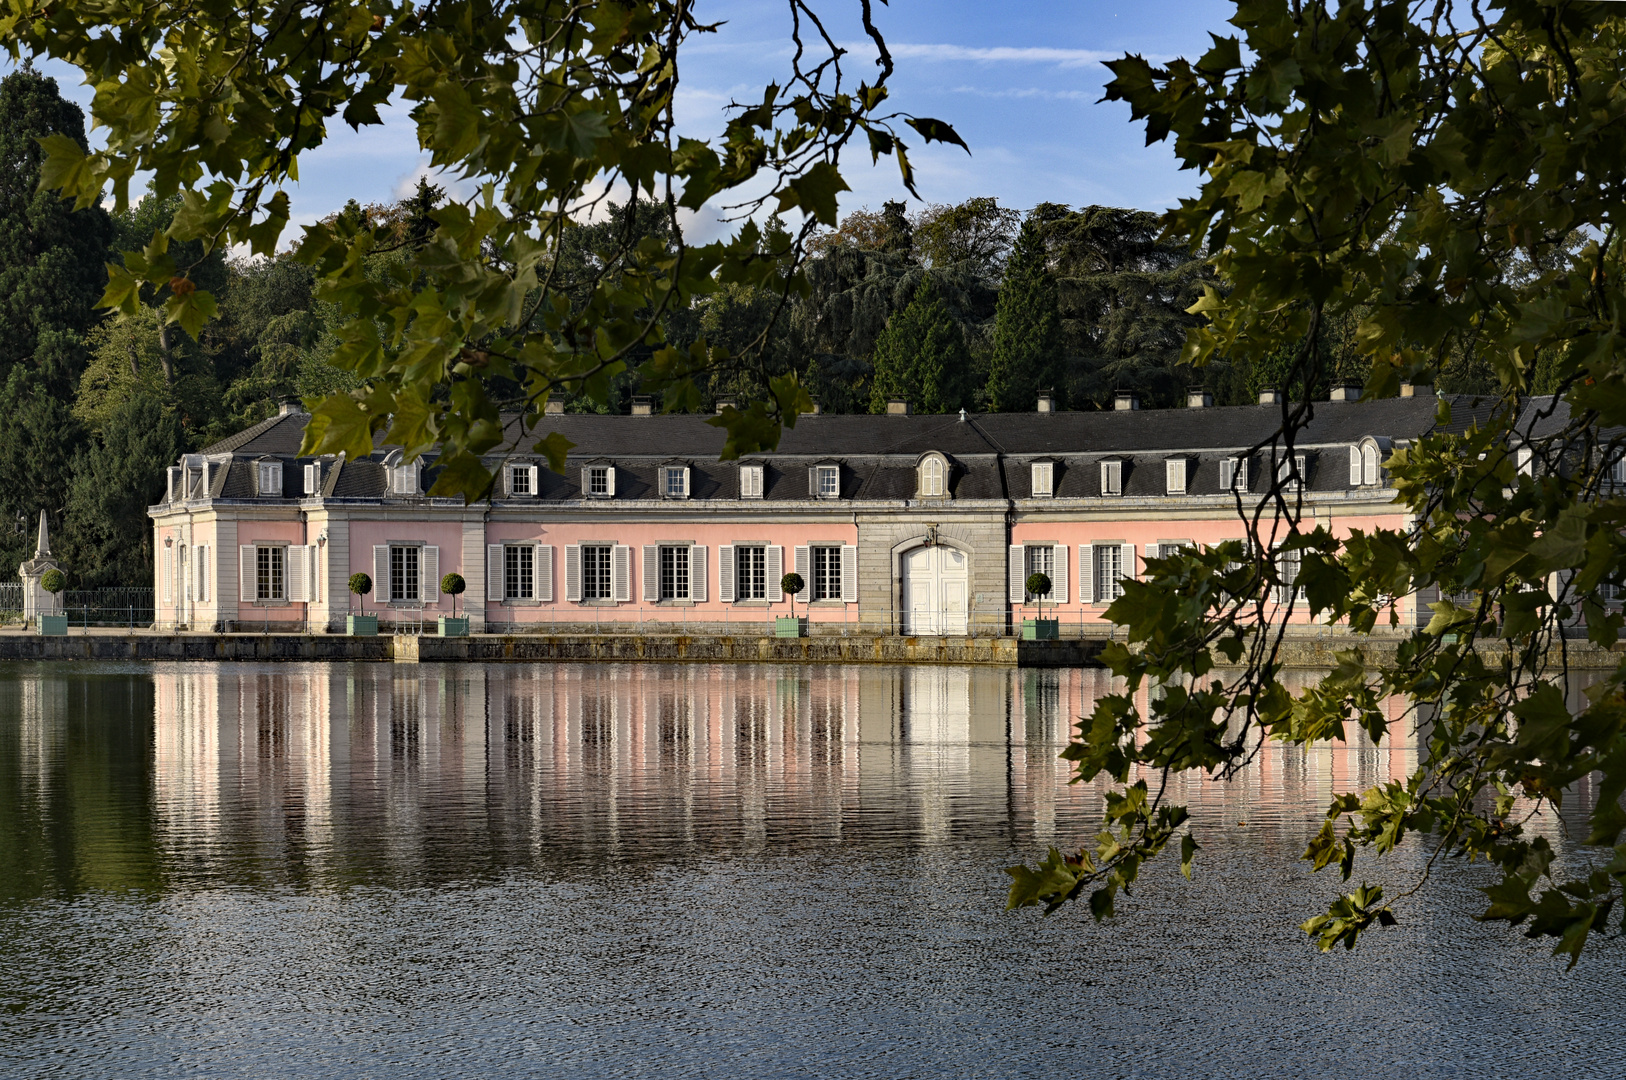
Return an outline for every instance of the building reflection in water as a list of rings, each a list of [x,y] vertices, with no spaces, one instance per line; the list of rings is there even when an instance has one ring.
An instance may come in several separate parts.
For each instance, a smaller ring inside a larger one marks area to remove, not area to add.
[[[836,844],[935,847],[970,837],[1003,837],[1020,857],[1086,841],[1098,826],[1104,784],[1069,784],[1071,767],[1057,756],[1073,723],[1114,687],[1108,671],[877,666],[169,664],[122,677],[150,685],[150,697],[130,696],[131,723],[150,715],[150,760],[105,781],[138,787],[113,801],[151,809],[119,819],[119,829],[149,828],[153,880],[223,883],[434,882],[530,867],[567,874],[614,863],[637,875],[674,860]],[[1267,748],[1232,782],[1191,775],[1175,778],[1169,798],[1189,804],[1198,823],[1281,828],[1285,845],[1299,844],[1335,793],[1407,777],[1417,768],[1417,736],[1396,701],[1392,736],[1377,747],[1356,731],[1347,744]],[[45,832],[94,786],[81,777],[76,794],[51,793],[78,751],[64,749],[74,675],[43,667],[0,683],[0,715],[16,710],[13,749],[1,760],[19,795],[15,835]],[[95,708],[79,715],[89,741],[96,740]],[[98,844],[82,820],[70,846]]]

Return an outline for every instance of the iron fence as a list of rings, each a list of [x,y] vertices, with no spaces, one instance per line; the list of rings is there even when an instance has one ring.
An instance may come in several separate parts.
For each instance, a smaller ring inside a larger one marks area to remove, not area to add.
[[[9,624],[20,624],[23,619],[23,586],[21,582],[0,582],[0,625]]]
[[[155,590],[151,587],[105,587],[90,589],[66,590],[58,595],[48,613],[66,615],[70,627],[121,627],[133,629],[152,626],[155,616]],[[23,584],[19,582],[0,582],[0,625],[23,623]]]

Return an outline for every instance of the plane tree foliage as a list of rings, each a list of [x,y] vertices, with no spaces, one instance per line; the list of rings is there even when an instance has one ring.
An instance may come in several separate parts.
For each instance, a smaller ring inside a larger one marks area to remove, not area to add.
[[[1320,337],[1351,315],[1369,396],[1394,396],[1402,380],[1425,385],[1467,357],[1491,374],[1493,393],[1471,419],[1441,404],[1438,432],[1394,450],[1385,465],[1410,526],[1333,535],[1306,516],[1291,481],[1237,501],[1251,540],[1154,559],[1107,612],[1126,631],[1105,655],[1127,686],[1102,700],[1066,752],[1083,780],[1105,776],[1116,782],[1096,844],[1013,869],[1012,906],[1086,901],[1099,918],[1112,913],[1146,861],[1174,845],[1188,874],[1197,850],[1186,808],[1166,799],[1163,778],[1187,768],[1232,776],[1270,741],[1397,737],[1385,703],[1398,694],[1417,729],[1419,766],[1411,776],[1335,795],[1305,859],[1351,883],[1302,927],[1322,949],[1354,945],[1369,928],[1406,920],[1415,895],[1442,860],[1486,861],[1498,871],[1479,918],[1514,925],[1576,962],[1592,934],[1621,931],[1626,773],[1626,665],[1602,673],[1583,695],[1565,692],[1568,654],[1585,643],[1612,647],[1624,625],[1615,591],[1626,579],[1626,488],[1610,480],[1626,444],[1626,316],[1620,226],[1626,180],[1626,15],[1617,4],[1512,0],[1491,3],[1239,0],[1232,26],[1202,57],[1159,66],[1132,55],[1113,62],[1107,98],[1127,102],[1151,141],[1170,140],[1181,166],[1201,173],[1201,189],[1168,215],[1165,226],[1212,251],[1228,292],[1209,286],[1195,309],[1207,321],[1186,335],[1187,360],[1260,362],[1293,345],[1294,378],[1314,386],[1329,355]],[[1283,624],[1267,616],[1296,564],[1290,603],[1357,634],[1396,633],[1394,655],[1353,647],[1319,685],[1294,694],[1279,680]],[[1282,404],[1279,430],[1255,451],[1290,450],[1317,408],[1304,398]],[[1530,817],[1568,812],[1578,848],[1560,859]],[[1425,870],[1388,883],[1382,857],[1404,844],[1423,846]],[[1426,627],[1393,629],[1394,597],[1434,598]],[[1528,397],[1538,361],[1554,399]],[[1589,801],[1575,806],[1572,786],[1590,777]]]
[[[427,240],[404,238],[393,224],[350,214],[304,229],[296,254],[315,274],[317,296],[340,310],[331,361],[361,384],[316,402],[303,449],[309,453],[367,453],[379,432],[414,456],[438,445],[444,467],[433,494],[480,498],[493,483],[479,456],[511,444],[498,410],[523,409],[527,442],[561,468],[568,440],[537,429],[546,397],[557,390],[603,401],[617,376],[636,363],[644,388],[660,390],[668,410],[698,404],[695,376],[725,357],[701,336],[681,347],[665,338],[663,316],[729,284],[799,286],[799,241],[836,222],[843,150],[896,160],[905,188],[915,187],[904,135],[964,145],[948,124],[892,110],[887,101],[893,64],[868,0],[853,5],[877,62],[862,78],[807,0],[786,2],[793,52],[782,81],[727,109],[722,135],[708,139],[680,130],[673,111],[687,45],[711,32],[689,0],[462,0],[450,3],[185,0],[157,6],[130,0],[9,0],[0,11],[0,34],[12,56],[52,56],[85,72],[105,146],[94,150],[62,134],[45,138],[42,182],[87,208],[109,193],[117,211],[128,206],[131,180],[148,173],[155,197],[183,201],[170,223],[112,267],[103,304],[137,317],[147,292],[165,288],[164,319],[195,338],[217,313],[218,299],[197,281],[182,245],[198,243],[205,257],[235,244],[268,256],[283,242],[301,157],[323,145],[333,124],[380,125],[380,105],[403,99],[431,161],[474,193],[437,206]],[[770,446],[811,402],[793,372],[770,379],[767,398],[718,415],[730,455]],[[591,224],[613,199],[652,204],[673,226],[669,244],[629,229],[616,251],[566,267],[571,231]],[[681,213],[719,208],[742,224],[723,240],[691,245],[676,226]],[[764,209],[796,217],[786,249],[765,252],[753,216]],[[374,256],[396,249],[402,254],[385,276],[372,273]]]

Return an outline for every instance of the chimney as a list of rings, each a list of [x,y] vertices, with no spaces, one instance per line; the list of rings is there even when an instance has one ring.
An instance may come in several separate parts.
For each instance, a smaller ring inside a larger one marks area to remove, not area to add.
[[[1049,390],[1045,390],[1040,392],[1037,399],[1037,412],[1046,414],[1055,412],[1054,405],[1053,391]]]
[[[1213,406],[1214,402],[1212,393],[1206,389],[1199,387],[1188,389],[1187,408],[1205,408]]]
[[[1279,390],[1273,387],[1261,389],[1259,396],[1259,405],[1276,405],[1283,403],[1283,398]]]
[[[806,415],[820,415],[822,412],[822,405],[816,398],[812,402],[812,408]]]
[[[1138,393],[1131,391],[1119,391],[1115,394],[1114,405],[1114,411],[1132,411],[1140,409],[1140,397]]]
[[[279,404],[279,416],[286,416],[292,414],[303,414],[304,410],[298,396],[290,396],[280,399]]]
[[[653,414],[652,396],[648,395],[633,395],[631,401],[631,415],[638,416],[648,416]]]
[[[1331,391],[1330,400],[1334,402],[1354,402],[1359,400],[1361,396],[1361,385],[1356,383],[1343,383],[1333,387]]]
[[[563,395],[555,394],[550,394],[545,403],[544,410],[546,415],[562,415],[565,410],[565,400]]]
[[[715,412],[720,415],[727,408],[735,405],[734,399],[730,398],[719,398],[715,400]]]
[[[908,400],[900,398],[890,398],[887,403],[887,415],[896,415],[907,416],[911,415],[911,406]]]
[[[1404,398],[1414,398],[1416,388],[1414,384],[1408,381],[1403,381],[1400,385],[1399,397]]]

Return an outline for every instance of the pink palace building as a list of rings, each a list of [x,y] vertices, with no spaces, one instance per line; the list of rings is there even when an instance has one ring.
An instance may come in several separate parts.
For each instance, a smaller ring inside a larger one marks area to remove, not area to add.
[[[295,406],[170,467],[166,500],[153,507],[157,627],[198,631],[272,630],[343,633],[348,613],[377,613],[384,627],[421,624],[453,613],[454,598],[439,591],[442,575],[456,571],[468,586],[455,605],[474,633],[767,632],[774,616],[802,615],[810,633],[1000,636],[1039,613],[1059,620],[1062,637],[1105,635],[1104,608],[1151,557],[1168,545],[1209,544],[1242,537],[1234,492],[1260,492],[1278,472],[1302,488],[1302,520],[1341,532],[1407,525],[1381,464],[1392,449],[1433,429],[1438,402],[1432,392],[1364,402],[1352,387],[1321,403],[1290,454],[1249,449],[1269,441],[1282,415],[1270,391],[1258,406],[1213,407],[1207,394],[1192,393],[1185,409],[1141,410],[1134,395],[1120,395],[1114,412],[1056,412],[1044,397],[1035,413],[916,416],[900,401],[886,415],[804,415],[772,453],[719,462],[723,434],[699,415],[659,415],[637,398],[631,415],[564,414],[552,403],[542,431],[558,430],[576,445],[563,476],[525,453],[503,459],[496,497],[476,505],[425,495],[438,471],[433,458],[407,463],[398,448],[382,445],[364,460],[299,456],[306,415]],[[1398,599],[1403,627],[1429,616],[1416,596]],[[1054,587],[1043,599],[1026,594],[1024,582],[1034,570],[1048,574]],[[358,599],[346,586],[356,571],[373,577],[373,594]],[[794,569],[806,586],[794,599],[780,592],[781,577]],[[1290,618],[1308,621],[1301,603]]]

